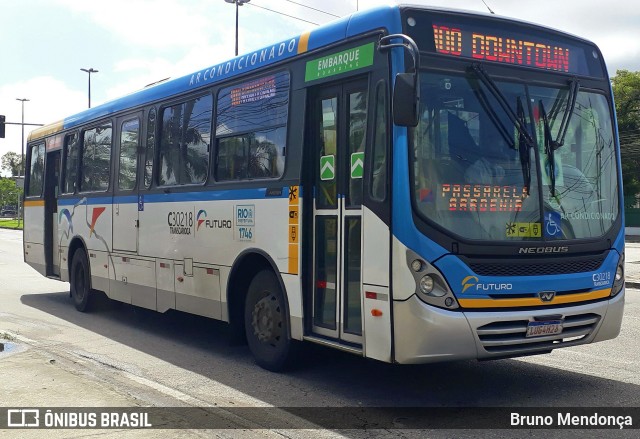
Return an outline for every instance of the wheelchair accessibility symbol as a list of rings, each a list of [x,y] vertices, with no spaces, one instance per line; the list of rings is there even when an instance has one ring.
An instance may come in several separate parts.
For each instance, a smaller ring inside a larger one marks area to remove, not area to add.
[[[544,214],[544,231],[545,237],[549,237],[553,238],[562,236],[561,224],[561,220],[559,212],[550,212]]]

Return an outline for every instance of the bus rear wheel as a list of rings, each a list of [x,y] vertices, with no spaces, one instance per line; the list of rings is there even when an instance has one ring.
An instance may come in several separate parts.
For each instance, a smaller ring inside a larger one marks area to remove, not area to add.
[[[271,270],[262,270],[255,275],[249,286],[246,298],[244,315],[246,336],[249,347],[258,365],[268,370],[277,372],[286,368],[292,355],[292,341],[289,335],[289,317],[286,309],[284,295],[276,276]]]
[[[74,253],[71,265],[70,279],[71,293],[75,308],[79,311],[84,312],[88,312],[91,307],[91,288],[89,264],[84,249],[80,248]]]

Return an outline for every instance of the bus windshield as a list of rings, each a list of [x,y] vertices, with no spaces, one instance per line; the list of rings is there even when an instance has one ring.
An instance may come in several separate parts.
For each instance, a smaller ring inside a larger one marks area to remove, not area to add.
[[[579,88],[573,81],[560,86],[531,86],[524,83],[491,80],[489,84],[477,75],[434,73],[423,71],[421,75],[421,104],[419,125],[411,130],[410,140],[413,153],[412,183],[414,206],[419,216],[453,235],[466,239],[500,241],[538,241],[594,238],[604,235],[612,226],[619,214],[615,145],[609,104],[604,94]]]

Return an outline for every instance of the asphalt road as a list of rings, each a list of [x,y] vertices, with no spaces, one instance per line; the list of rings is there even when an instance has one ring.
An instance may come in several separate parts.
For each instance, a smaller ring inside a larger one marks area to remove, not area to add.
[[[23,263],[21,232],[0,230],[0,335],[14,339],[18,352],[0,359],[0,406],[50,406],[271,407],[628,407],[640,407],[640,290],[628,289],[623,327],[620,337],[612,341],[555,351],[548,355],[488,362],[469,361],[431,365],[409,366],[389,365],[313,345],[304,346],[299,367],[285,374],[269,373],[255,365],[247,346],[231,343],[223,323],[175,312],[161,314],[126,305],[105,304],[96,312],[85,314],[75,311],[69,298],[68,284],[44,278]],[[254,424],[240,422],[240,429],[209,432],[198,430],[170,432],[168,437],[265,437],[507,437],[637,437],[637,431],[567,430],[512,431],[508,430],[355,430],[256,430]],[[158,431],[111,431],[102,433],[100,437],[154,437]],[[46,437],[86,437],[89,431],[75,430],[47,431]],[[42,436],[35,432],[0,431],[9,437]]]

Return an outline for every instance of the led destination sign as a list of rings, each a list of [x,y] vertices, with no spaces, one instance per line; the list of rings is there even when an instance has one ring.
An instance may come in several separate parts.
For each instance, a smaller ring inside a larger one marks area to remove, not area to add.
[[[414,40],[422,53],[439,55],[474,62],[498,64],[541,71],[563,73],[601,78],[608,82],[608,75],[605,74],[604,63],[597,47],[591,42],[534,24],[463,13],[447,13],[436,11],[417,10],[408,7],[402,11],[404,24],[403,31]],[[439,61],[425,59],[423,68],[429,68]]]
[[[471,184],[439,184],[438,210],[461,211],[488,212],[518,212],[522,211],[522,204],[527,195],[525,188],[518,189],[514,186]]]
[[[433,24],[433,28],[436,52],[444,54],[469,57],[475,59],[506,63],[557,71],[570,72],[570,58],[572,54],[570,48],[552,43],[537,41],[533,38],[529,39],[523,39],[513,36],[494,34],[473,30],[463,30],[459,28]]]

